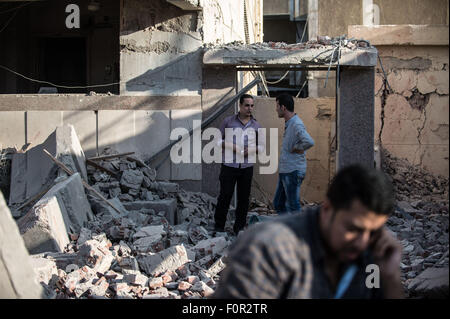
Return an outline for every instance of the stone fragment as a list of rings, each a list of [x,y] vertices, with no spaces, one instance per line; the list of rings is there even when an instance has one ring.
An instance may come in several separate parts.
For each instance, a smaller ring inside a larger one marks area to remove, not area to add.
[[[149,281],[148,277],[142,274],[138,273],[136,274],[125,274],[123,280],[129,284],[142,286],[142,287],[146,286],[148,281]]]
[[[193,250],[197,252],[200,256],[211,255],[222,254],[229,244],[225,237],[217,237],[213,238],[200,241],[197,245],[193,247]]]
[[[214,293],[214,290],[208,286],[205,282],[201,281],[197,281],[192,287],[191,290],[195,292],[199,292],[200,293],[202,297],[208,297]]]
[[[124,191],[127,192],[131,189],[136,190],[138,191],[140,188],[144,177],[142,173],[138,170],[134,170],[130,169],[124,171],[121,178],[120,183]]]
[[[155,254],[143,254],[138,256],[139,267],[149,275],[153,276],[157,276],[169,270],[173,271],[188,262],[187,255],[185,248],[182,244],[177,246],[171,247],[164,250]]]
[[[159,212],[163,211],[165,217],[169,222],[172,226],[175,223],[176,219],[177,205],[177,201],[174,199],[163,199],[165,200],[143,201],[132,201],[123,203],[125,208],[130,211],[149,211],[153,210],[154,211]]]
[[[177,289],[181,291],[185,291],[191,288],[192,286],[193,285],[185,281],[181,281],[178,285],[178,288]]]
[[[164,283],[162,278],[160,277],[154,277],[156,278],[152,278],[149,282],[149,288],[152,289],[156,289],[164,286]]]
[[[414,295],[418,295],[423,297],[432,298],[448,298],[449,294],[449,268],[447,267],[445,268],[429,268],[424,271],[418,276],[412,280],[408,286],[408,290],[411,290]]]

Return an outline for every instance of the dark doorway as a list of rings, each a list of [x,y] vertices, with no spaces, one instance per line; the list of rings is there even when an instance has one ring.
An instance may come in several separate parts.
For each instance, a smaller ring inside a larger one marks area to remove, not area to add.
[[[42,69],[40,69],[41,78],[52,83],[63,86],[87,86],[87,79],[86,38],[44,38],[41,45]],[[87,93],[85,88],[76,89],[61,88],[57,87],[58,93]],[[50,85],[41,84],[41,87]]]

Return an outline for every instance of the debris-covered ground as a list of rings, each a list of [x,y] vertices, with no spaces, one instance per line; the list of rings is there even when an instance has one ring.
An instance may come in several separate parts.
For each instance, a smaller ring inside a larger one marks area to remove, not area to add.
[[[405,160],[394,158],[384,151],[383,170],[390,176],[394,186],[397,202],[395,213],[388,221],[388,226],[397,236],[403,246],[403,255],[401,267],[402,271],[402,278],[408,297],[427,296],[435,296],[441,292],[435,290],[441,286],[437,278],[446,278],[448,295],[449,235],[449,199],[448,195],[449,185],[448,179],[434,176],[419,168],[410,164]],[[431,281],[430,277],[436,279]]]
[[[199,298],[209,296],[214,290],[219,273],[224,267],[223,256],[232,239],[229,233],[213,233],[211,229],[213,212],[216,204],[215,199],[204,193],[187,192],[174,183],[156,181],[156,172],[134,156],[127,156],[98,161],[97,164],[109,170],[113,175],[88,165],[88,175],[90,184],[106,198],[115,200],[110,201],[122,212],[118,213],[93,196],[89,198],[95,217],[82,228],[79,234],[71,234],[71,241],[63,253],[44,253],[34,257],[36,264],[42,263],[40,275],[50,296],[57,298]],[[177,225],[171,225],[167,218],[167,212],[148,208],[145,203],[166,199],[175,199],[179,213]]]
[[[22,204],[16,203],[12,210],[27,248],[32,255],[32,263],[49,298],[206,298],[213,293],[226,262],[227,249],[235,238],[232,232],[233,215],[230,214],[225,228],[228,232],[218,233],[213,232],[213,216],[217,200],[205,193],[185,191],[176,183],[157,180],[156,171],[132,153],[121,154],[107,147],[99,157],[85,160],[72,155],[83,153],[72,127],[62,127],[55,131],[56,139],[49,139],[27,156],[31,158],[56,142],[54,149],[64,150],[55,156],[78,172],[69,178],[55,166],[44,169],[38,167],[40,181],[36,178],[14,180],[14,189],[21,189],[22,185],[39,182],[45,192]],[[395,159],[385,152],[382,168],[391,178],[395,188],[397,201],[394,215],[389,218],[388,225],[403,245],[402,280],[408,297],[433,297],[448,293],[449,242],[448,237],[448,179],[433,176],[403,160]],[[266,204],[252,198],[247,220],[249,224],[263,220],[265,216],[275,216],[275,211]],[[20,176],[22,152],[12,164],[14,176]],[[93,190],[85,190],[82,185],[82,174]],[[304,206],[313,206],[318,204],[302,202]],[[49,157],[45,159],[44,163],[52,163]],[[32,173],[36,168],[27,167]]]

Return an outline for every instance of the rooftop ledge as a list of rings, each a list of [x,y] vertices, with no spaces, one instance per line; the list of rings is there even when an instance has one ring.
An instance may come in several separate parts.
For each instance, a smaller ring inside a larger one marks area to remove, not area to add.
[[[310,43],[302,43],[289,45],[282,43],[255,43],[250,45],[236,44],[224,45],[220,47],[212,47],[204,49],[203,63],[206,66],[281,66],[329,67],[332,56],[331,66],[338,66],[338,53],[337,46],[332,44],[326,45],[314,45]],[[356,43],[345,39],[341,44],[340,51],[341,55],[339,61],[339,65],[343,66],[366,67],[374,67],[377,63],[377,56],[378,52],[376,48],[367,44],[363,39]],[[362,42],[366,47],[359,46]]]

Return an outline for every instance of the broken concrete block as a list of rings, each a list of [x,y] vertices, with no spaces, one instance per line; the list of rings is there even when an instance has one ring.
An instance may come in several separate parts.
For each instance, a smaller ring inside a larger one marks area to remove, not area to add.
[[[189,275],[191,276],[187,276],[185,280],[186,281],[191,284],[193,285],[199,281],[200,281],[199,277],[194,275]]]
[[[33,147],[24,154],[13,156],[10,201],[10,205],[23,203],[24,201],[37,195],[47,188],[50,187],[57,175],[59,168],[43,151],[44,148],[74,172],[79,172],[82,178],[87,182],[87,173],[85,165],[85,156],[74,128],[71,124],[57,127],[55,131],[46,139],[44,143]],[[17,178],[20,174],[22,178]]]
[[[120,214],[109,205],[107,204],[103,201],[99,200],[96,198],[91,198],[90,201],[92,208],[96,215],[100,215],[101,216],[105,215],[109,215],[113,217],[114,218],[119,218],[122,216],[127,216],[128,212],[123,205],[119,198],[115,197],[116,198],[109,199],[108,202],[110,203],[115,207],[122,213]]]
[[[65,180],[55,185],[35,204],[31,211],[35,211],[42,208],[54,210],[54,214],[60,214],[64,221],[67,232],[78,233],[88,220],[93,220],[93,214],[86,196],[80,175],[76,173]],[[49,200],[53,197],[57,201]],[[45,208],[46,204],[51,206]]]
[[[49,259],[38,256],[31,256],[31,264],[38,277],[39,282],[49,285],[52,280],[54,281],[57,276],[58,276],[57,267],[55,262]]]
[[[70,243],[68,236],[68,230],[64,221],[61,209],[65,209],[60,204],[56,197],[52,196],[41,199],[26,215],[19,219],[17,223],[24,242],[30,254],[36,254],[46,252],[62,252],[66,246]]]
[[[92,234],[91,230],[88,229],[83,227],[80,231],[77,242],[77,246],[79,247],[85,243],[87,241],[92,239]]]
[[[178,290],[183,291],[189,290],[192,286],[193,285],[185,281],[181,281],[178,285]]]
[[[165,285],[164,285],[167,289],[172,290],[177,289],[178,287],[178,282],[167,282],[169,283],[165,283]]]
[[[184,263],[183,265],[177,268],[176,270],[176,274],[181,278],[185,278],[191,274],[189,267],[187,267]]]
[[[229,244],[225,237],[216,237],[214,238],[208,239],[200,241],[197,245],[193,247],[193,250],[197,252],[202,256],[208,255],[210,254],[214,255],[218,254],[222,254]]]
[[[154,290],[152,290],[147,294],[143,296],[143,299],[159,299],[168,298],[169,296],[169,292],[167,288],[163,287],[162,287]]]
[[[27,299],[43,298],[43,290],[38,281],[38,277],[33,269],[32,262],[22,239],[20,235],[19,230],[4,200],[2,193],[0,191],[0,299],[6,299],[29,298]]]
[[[149,282],[149,288],[152,289],[156,289],[164,286],[163,278],[161,277],[154,277],[156,278],[152,278]]]
[[[139,263],[135,257],[129,256],[130,257],[119,258],[118,260],[118,264],[123,274],[133,274],[140,273]]]
[[[126,193],[130,190],[135,190],[139,191],[140,188],[144,178],[144,176],[142,172],[138,170],[134,170],[128,169],[123,172],[120,182],[122,188]]]
[[[200,293],[202,297],[207,297],[213,294],[214,292],[214,290],[208,286],[205,282],[201,281],[197,281],[192,287],[191,290],[195,292],[199,292]]]
[[[410,282],[407,289],[412,291],[414,295],[419,295],[423,297],[432,298],[448,298],[449,294],[449,268],[429,268],[424,271]]]
[[[156,174],[157,176],[156,170],[149,167],[145,167],[141,169],[145,176],[146,177],[151,181],[149,182],[154,182],[156,179]]]
[[[109,283],[107,282],[105,277],[102,277],[95,282],[93,282],[93,284],[89,289],[89,295],[95,298],[96,297],[101,297],[105,296],[106,292],[109,287]]]
[[[149,281],[148,277],[142,274],[138,273],[138,274],[125,274],[123,280],[128,283],[134,285],[139,285],[143,287],[147,285],[148,279]]]
[[[138,239],[138,238],[147,237],[157,237],[161,238],[161,236],[166,234],[164,230],[164,226],[163,225],[159,225],[157,226],[148,226],[140,228],[133,236],[133,238]]]
[[[79,249],[79,256],[86,258],[86,264],[90,267],[96,272],[104,274],[109,270],[114,259],[114,257],[108,247],[98,241],[93,239],[85,242]]]
[[[162,242],[163,236],[167,234],[165,233],[163,224],[158,226],[150,226],[142,227],[133,237],[138,239],[133,242],[133,244],[138,252],[156,252],[160,251],[164,249],[164,245]]]
[[[212,277],[216,276],[219,273],[224,269],[226,265],[225,264],[223,261],[223,257],[221,257],[215,262],[214,263],[211,267],[207,269],[207,274],[208,274]]]
[[[142,255],[138,256],[139,266],[149,275],[153,276],[157,276],[169,270],[175,271],[174,270],[188,262],[187,255],[184,245],[178,245],[164,250],[158,253],[150,255]]]
[[[152,210],[157,212],[161,212],[161,211],[165,212],[165,217],[169,222],[172,226],[176,221],[177,203],[176,199],[163,199],[165,200],[143,201],[136,201],[126,202],[122,205],[129,211],[145,211]]]
[[[154,191],[158,191],[164,193],[178,193],[180,189],[179,190],[179,186],[177,183],[165,182],[152,182],[148,188]]]

